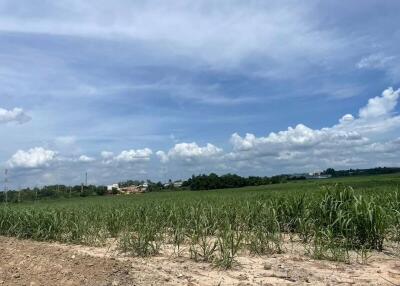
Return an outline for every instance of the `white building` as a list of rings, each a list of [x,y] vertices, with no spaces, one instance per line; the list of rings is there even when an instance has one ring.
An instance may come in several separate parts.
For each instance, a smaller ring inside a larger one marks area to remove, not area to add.
[[[113,184],[111,185],[107,185],[107,191],[113,191],[111,190],[115,189],[119,190],[119,185],[117,184]]]
[[[173,184],[174,187],[179,188],[183,185],[183,181],[179,180],[180,181],[175,181]]]

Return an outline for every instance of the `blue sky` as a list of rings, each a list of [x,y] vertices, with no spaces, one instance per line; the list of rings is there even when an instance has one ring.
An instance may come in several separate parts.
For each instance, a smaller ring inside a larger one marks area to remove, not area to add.
[[[93,183],[110,183],[128,178],[160,180],[185,178],[194,173],[238,173],[244,175],[269,175],[290,172],[310,172],[330,167],[339,168],[385,166],[399,166],[400,122],[398,102],[400,82],[400,27],[398,23],[399,1],[393,1],[319,1],[142,1],[16,1],[0,0],[0,135],[0,167],[9,168],[12,184],[23,186],[56,183],[81,183],[85,171],[89,171],[89,181]]]

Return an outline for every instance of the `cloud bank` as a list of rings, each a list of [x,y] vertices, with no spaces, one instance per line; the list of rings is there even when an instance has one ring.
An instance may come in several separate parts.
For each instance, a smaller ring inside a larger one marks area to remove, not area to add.
[[[311,129],[303,124],[299,124],[284,131],[272,132],[266,137],[258,137],[253,134],[247,134],[243,137],[236,133],[232,135],[230,141],[234,150],[226,156],[232,160],[236,160],[268,163],[272,166],[278,165],[297,166],[302,165],[306,168],[318,168],[332,166],[344,167],[383,163],[384,161],[379,162],[378,158],[383,158],[382,156],[398,144],[399,139],[390,140],[383,142],[375,142],[377,134],[382,138],[390,132],[400,129],[400,116],[392,112],[397,104],[400,93],[400,89],[388,88],[382,92],[382,95],[369,99],[367,105],[361,108],[357,117],[347,114],[340,118],[337,125],[320,129]],[[395,161],[388,160],[386,164],[399,164]]]
[[[60,157],[57,152],[40,147],[33,148],[26,151],[18,150],[8,161],[8,165],[13,169],[46,168],[53,167],[56,161],[59,169],[63,164],[85,164],[97,172],[105,172],[102,165],[123,170],[130,170],[142,175],[154,174],[154,169],[163,171],[165,167],[172,168],[181,172],[183,177],[188,175],[188,171],[202,170],[206,172],[218,171],[222,172],[231,171],[246,173],[276,174],[277,170],[298,172],[316,170],[331,167],[345,168],[352,167],[371,167],[377,165],[399,165],[398,159],[400,155],[400,137],[392,136],[400,131],[400,116],[394,112],[400,96],[400,89],[396,90],[390,87],[383,91],[381,95],[369,99],[366,105],[360,108],[357,116],[346,114],[339,119],[336,125],[319,129],[313,129],[301,123],[282,131],[272,132],[265,136],[259,136],[249,133],[242,136],[237,133],[232,134],[230,140],[231,150],[225,153],[222,148],[209,143],[202,146],[195,142],[187,143],[177,143],[167,151],[160,150],[155,153],[149,148],[124,150],[116,155],[110,151],[102,151],[99,160],[83,154],[76,159],[65,157]]]

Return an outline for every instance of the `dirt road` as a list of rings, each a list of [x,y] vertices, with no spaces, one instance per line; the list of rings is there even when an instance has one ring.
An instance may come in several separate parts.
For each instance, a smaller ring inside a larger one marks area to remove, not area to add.
[[[125,257],[118,253],[105,248],[97,248],[22,240],[12,238],[0,237],[0,285],[114,285],[254,285],[395,285],[400,284],[400,259],[388,253],[374,253],[366,265],[355,263],[349,265],[341,263],[314,260],[293,250],[288,250],[283,254],[262,257],[254,256],[239,256],[240,266],[228,271],[218,269],[207,263],[194,262],[187,257],[176,257],[166,252],[156,257],[148,258],[137,258]]]

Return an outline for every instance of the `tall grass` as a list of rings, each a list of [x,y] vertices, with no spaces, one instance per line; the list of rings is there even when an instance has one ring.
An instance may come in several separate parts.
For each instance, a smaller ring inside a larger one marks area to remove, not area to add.
[[[0,206],[0,235],[13,236],[38,240],[93,245],[102,245],[110,238],[117,238],[121,251],[138,256],[149,256],[158,254],[165,244],[173,244],[176,254],[180,255],[183,244],[187,246],[193,260],[212,262],[221,267],[228,268],[235,264],[237,255],[242,251],[248,251],[256,255],[279,253],[283,251],[284,235],[299,237],[314,258],[338,260],[349,262],[349,251],[356,251],[365,260],[370,250],[382,251],[387,241],[400,241],[400,194],[396,188],[390,188],[378,194],[370,191],[364,192],[339,184],[308,191],[273,192],[253,191],[233,192],[217,191],[195,194],[188,192],[165,195],[147,194],[139,198],[104,198],[100,199],[86,198],[69,202],[4,205]]]

